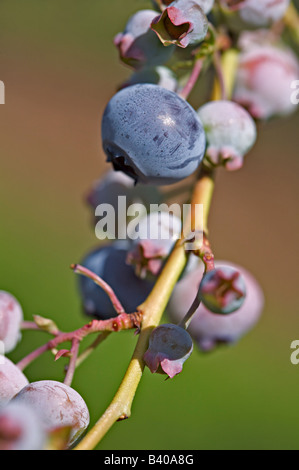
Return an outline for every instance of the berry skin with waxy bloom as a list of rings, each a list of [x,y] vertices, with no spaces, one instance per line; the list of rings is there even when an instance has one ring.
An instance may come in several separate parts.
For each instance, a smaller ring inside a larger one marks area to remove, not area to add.
[[[15,397],[11,403],[22,404],[32,406],[40,419],[46,432],[50,432],[61,427],[72,427],[68,444],[70,446],[76,441],[89,425],[89,412],[85,402],[78,392],[63,383],[51,380],[44,380],[31,383],[22,389]]]
[[[153,284],[136,276],[133,267],[126,264],[127,252],[129,246],[127,242],[116,241],[109,245],[100,247],[87,255],[84,259],[81,264],[102,278],[113,290],[127,313],[131,313],[135,312],[137,307],[146,299],[152,288]],[[118,316],[107,294],[89,278],[81,276],[78,278],[81,298],[85,314],[100,319],[107,319]]]
[[[107,160],[111,162],[116,171],[122,171],[133,178],[137,182],[160,185],[175,183],[191,175],[199,166],[203,158],[205,147],[205,137],[202,125],[198,116],[192,107],[175,93],[158,86],[149,84],[139,84],[125,88],[112,97],[105,110],[102,122],[102,134],[103,148],[107,156]]]
[[[169,46],[173,44],[182,48],[201,42],[206,36],[208,29],[208,21],[202,8],[203,2],[196,0],[175,0],[168,6],[164,10],[161,15],[152,20],[151,29],[156,33],[160,40],[165,46]]]
[[[139,277],[144,278],[149,274],[156,276],[162,268],[164,260],[169,254],[176,241],[180,237],[182,224],[180,218],[166,211],[152,212],[138,221],[138,233],[128,231],[128,237],[132,239],[132,247],[128,250],[127,263],[135,266],[135,272]]]
[[[255,143],[257,134],[254,121],[248,112],[238,104],[230,101],[215,101],[205,104],[197,111],[205,130],[207,140],[206,159],[213,165],[224,165],[227,170],[235,170],[241,168],[243,164],[243,158]]]
[[[264,306],[264,296],[261,287],[253,276],[246,270],[242,267],[226,261],[220,261],[215,263],[216,267],[223,266],[232,267],[239,271],[244,279],[246,288],[246,297],[241,307],[236,311],[228,315],[222,315],[216,314],[207,309],[204,304],[200,304],[194,315],[188,328],[188,331],[198,346],[202,351],[210,351],[223,344],[233,344],[238,341],[255,326],[259,319]],[[183,319],[198,293],[199,286],[204,272],[204,267],[201,265],[194,270],[190,272],[178,282],[173,292],[168,309],[168,314],[171,321],[179,322]]]
[[[0,356],[0,408],[7,404],[22,388],[29,384],[28,380],[23,373],[14,363],[4,356]]]
[[[38,415],[32,406],[12,401],[0,411],[0,450],[18,450],[22,451],[27,450],[43,450],[47,442],[47,434]]]
[[[239,65],[236,78],[236,84],[233,99],[248,109],[250,113],[254,118],[264,120],[277,116],[282,116],[290,114],[296,110],[296,106],[292,103],[290,97],[291,83],[299,78],[299,63],[297,58],[291,50],[285,47],[280,47],[252,44],[251,48],[247,43],[246,48],[240,55],[239,60]]]
[[[155,66],[164,64],[169,60],[175,48],[165,48],[151,29],[151,23],[157,15],[157,12],[153,10],[140,10],[130,18],[123,33],[117,34],[114,40],[115,45],[119,51],[120,59],[125,63],[133,68],[138,69],[144,66]]]
[[[290,0],[234,0],[220,0],[220,5],[223,7],[224,13],[228,13],[229,24],[234,29],[239,30],[243,30],[249,27],[266,27],[282,19],[290,3]]]
[[[0,339],[4,344],[5,354],[13,350],[21,338],[20,327],[21,323],[23,319],[23,312],[21,307],[18,301],[9,293],[4,291],[0,291]]]
[[[246,297],[246,287],[245,282],[240,272],[234,268],[226,266],[220,266],[205,274],[199,287],[198,297],[209,310],[217,314],[230,314],[240,308]]]
[[[163,324],[153,330],[150,336],[148,349],[144,355],[144,361],[151,371],[153,373],[157,373],[167,374],[171,379],[182,371],[183,364],[191,355],[193,348],[193,344],[191,336],[182,327],[172,324]]]

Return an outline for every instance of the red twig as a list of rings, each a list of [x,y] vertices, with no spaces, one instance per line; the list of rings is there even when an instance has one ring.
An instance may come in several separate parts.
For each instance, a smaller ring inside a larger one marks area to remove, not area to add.
[[[186,84],[180,92],[179,94],[183,99],[187,100],[187,99],[192,91],[197,81],[199,76],[202,69],[203,61],[202,59],[197,59],[199,60],[196,60],[191,74]]]
[[[89,334],[106,331],[115,332],[122,330],[126,330],[140,327],[142,316],[141,311],[129,314],[125,313],[120,314],[116,317],[105,320],[94,320],[80,328],[72,332],[63,333],[65,332],[58,333],[57,336],[22,359],[17,365],[20,370],[24,370],[30,363],[45,352],[56,348],[62,343],[71,341],[74,347],[76,353],[77,342],[78,344]],[[73,367],[73,361],[70,366]]]
[[[109,297],[115,310],[118,315],[125,313],[125,311],[122,305],[112,288],[102,279],[94,273],[88,269],[78,264],[75,264],[71,265],[71,269],[73,269],[75,273],[77,273],[89,278],[105,291]]]
[[[64,380],[64,384],[71,386],[76,367],[76,363],[78,355],[80,343],[80,341],[76,338],[72,340],[72,346],[70,351],[71,355],[71,357],[68,366],[66,375]]]

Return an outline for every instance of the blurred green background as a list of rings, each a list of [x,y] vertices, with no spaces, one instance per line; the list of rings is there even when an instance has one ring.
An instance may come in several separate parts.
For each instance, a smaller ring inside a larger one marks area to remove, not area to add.
[[[84,202],[85,193],[106,168],[100,140],[100,121],[105,105],[123,79],[131,72],[120,63],[112,41],[115,34],[122,30],[130,14],[151,4],[143,0],[2,0],[0,7],[0,78],[6,84],[6,104],[0,107],[0,224],[0,288],[12,292],[21,301],[27,321],[35,314],[53,318],[64,331],[80,327],[84,321],[76,288],[76,278],[69,268],[70,264],[81,260],[83,255],[97,244],[91,220],[91,214]],[[98,449],[299,449],[299,367],[290,363],[290,342],[299,338],[298,303],[298,133],[299,113],[290,117],[260,125],[258,142],[246,161],[245,168],[236,173],[219,172],[210,220],[211,239],[217,257],[239,263],[251,271],[261,281],[266,297],[266,307],[259,325],[236,346],[219,350],[207,356],[195,351],[185,366],[183,374],[169,381],[146,370],[137,393],[130,419],[116,424],[99,445]],[[84,397],[90,410],[92,424],[102,414],[120,383],[137,339],[130,332],[114,334],[77,370],[73,385]],[[25,370],[30,381],[49,378],[63,380],[64,358],[55,363],[48,353]],[[45,334],[24,332],[21,344],[9,357],[16,361],[46,340]],[[194,106],[199,98],[192,95]]]

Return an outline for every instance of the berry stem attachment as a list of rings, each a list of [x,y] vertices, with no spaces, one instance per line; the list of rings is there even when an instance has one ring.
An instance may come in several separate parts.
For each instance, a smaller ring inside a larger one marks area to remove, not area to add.
[[[107,283],[94,273],[88,269],[78,264],[72,264],[71,267],[75,273],[77,273],[89,278],[106,292],[110,299],[115,310],[118,315],[125,313],[125,312],[124,308],[113,290]]]
[[[192,304],[187,313],[178,325],[179,326],[185,329],[187,329],[194,315],[199,307],[201,302],[198,296],[196,296]]]
[[[66,385],[71,386],[75,371],[76,367],[76,363],[79,351],[80,342],[79,339],[75,338],[72,340],[72,344],[70,352],[71,354],[70,360],[68,365],[67,370],[64,381],[65,386]]]
[[[184,99],[187,100],[187,99],[191,93],[198,79],[202,69],[203,63],[203,59],[199,59],[195,60],[193,69],[188,80],[186,84],[183,88],[179,93],[179,96]]]
[[[136,328],[139,330],[142,317],[141,312],[136,312],[130,314],[124,313],[117,316],[117,317],[105,320],[94,320],[80,328],[74,331],[65,333],[61,332],[54,338],[35,350],[18,362],[17,366],[18,366],[20,370],[24,370],[28,365],[44,353],[50,350],[54,350],[61,344],[65,342],[72,342],[73,345],[75,341],[81,342],[84,338],[90,334],[102,332],[116,332]],[[77,342],[74,348],[76,353]]]

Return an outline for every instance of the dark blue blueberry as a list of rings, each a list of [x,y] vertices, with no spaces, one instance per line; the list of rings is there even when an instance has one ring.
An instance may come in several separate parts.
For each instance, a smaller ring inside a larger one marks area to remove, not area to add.
[[[127,313],[131,313],[135,312],[138,305],[144,301],[154,285],[150,282],[139,278],[135,275],[133,267],[126,264],[128,243],[117,241],[109,245],[104,246],[94,250],[85,257],[81,264],[99,276],[112,287]],[[107,294],[91,280],[83,276],[79,276],[79,287],[84,311],[86,315],[101,319],[106,319],[117,316],[117,315]]]
[[[205,136],[201,121],[192,107],[175,93],[157,85],[147,84],[137,84],[119,91],[109,102],[104,113],[102,124],[102,133],[103,147],[108,159],[116,171],[122,171],[131,177],[137,182],[162,185],[177,182],[189,176],[197,169],[203,158],[205,147]],[[130,135],[129,139],[124,136]]]

